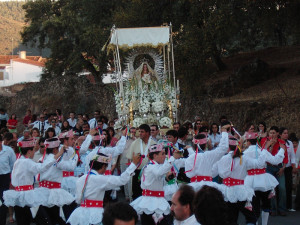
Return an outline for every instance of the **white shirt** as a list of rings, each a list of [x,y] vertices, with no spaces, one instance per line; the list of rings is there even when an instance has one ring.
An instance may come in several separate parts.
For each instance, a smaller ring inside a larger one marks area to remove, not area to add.
[[[89,163],[90,161],[93,157],[98,152],[102,153],[106,155],[110,155],[114,158],[123,153],[126,143],[126,137],[124,136],[122,136],[120,140],[115,147],[108,147],[98,146],[93,149],[85,158],[86,168],[85,172],[87,172],[89,169]],[[82,144],[80,150],[80,155],[83,154],[85,154],[88,149],[93,138],[94,137],[89,134],[86,138],[84,142]],[[112,163],[111,161],[108,165],[107,170],[111,169],[111,165]]]
[[[69,119],[66,120],[70,123],[68,124],[72,127],[75,127],[77,122],[77,119],[74,118],[73,121],[70,117]]]
[[[228,143],[228,133],[226,132],[222,132],[222,137],[219,145],[215,150],[211,151],[206,151],[203,153],[198,153],[197,156],[195,166],[193,170],[191,171],[186,173],[187,177],[192,178],[190,177],[199,176],[208,176],[212,177],[212,171],[211,169],[214,164],[224,156],[228,149],[229,144]],[[185,170],[188,171],[192,169],[194,164],[195,157],[195,153],[194,153],[188,157],[185,163]]]
[[[90,129],[93,129],[97,127],[97,122],[96,118],[93,118],[88,121],[88,122],[90,126]]]
[[[296,163],[295,154],[293,146],[293,143],[291,141],[287,140],[286,147],[287,147],[288,159],[288,164],[287,162],[286,167],[289,167]]]
[[[130,179],[131,175],[134,171],[136,169],[136,165],[132,163],[131,164],[121,175],[122,176],[107,176],[99,174],[95,170],[91,170],[91,173],[88,179],[88,180],[84,194],[84,199],[95,200],[103,200],[105,192],[105,191],[114,189],[127,183]],[[85,181],[87,175],[82,175],[78,180],[76,186],[76,203],[80,203],[82,195],[82,192]]]
[[[9,118],[7,113],[3,114],[0,114],[0,120],[4,120],[8,121]]]
[[[202,225],[200,224],[199,224],[195,217],[195,215],[193,215],[188,218],[182,221],[179,221],[175,219],[174,221],[174,225]]]
[[[11,173],[14,164],[16,160],[16,156],[12,148],[8,146],[2,144],[2,149],[0,152],[0,175],[2,175],[6,174]]]
[[[26,158],[22,156],[15,162],[14,167],[12,172],[11,181],[12,185],[16,187],[18,186],[31,185],[34,183],[34,176],[39,173],[45,172],[55,161],[54,157],[50,160],[44,163],[37,163],[32,160],[33,159]]]
[[[47,124],[44,120],[44,122],[40,121],[36,121],[34,124],[33,128],[38,128],[40,132],[42,132],[42,128],[44,125],[44,131],[43,132],[46,130],[48,125]]]
[[[42,173],[41,173],[40,177],[40,181],[44,181],[43,180],[61,183],[61,182],[63,178],[63,171],[70,171],[74,170],[74,164],[76,165],[74,161],[69,160],[65,160],[61,159],[58,163],[53,164],[50,168]],[[54,155],[55,154],[48,154],[50,155],[46,155],[43,163],[48,163],[48,161],[53,161]]]
[[[221,135],[222,134],[216,133],[216,135],[212,134],[211,135],[209,134],[208,136],[211,141],[213,149],[217,148],[213,145],[215,145],[215,143],[220,143]]]

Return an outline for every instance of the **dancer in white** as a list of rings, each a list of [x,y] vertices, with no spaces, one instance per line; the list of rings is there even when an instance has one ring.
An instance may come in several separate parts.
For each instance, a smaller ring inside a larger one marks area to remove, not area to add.
[[[29,207],[36,207],[47,204],[47,196],[43,194],[40,188],[34,189],[33,185],[34,181],[34,176],[47,170],[56,162],[54,161],[63,154],[63,149],[45,163],[37,163],[33,161],[35,141],[33,138],[29,140],[24,140],[18,143],[19,148],[20,146],[21,157],[15,162],[12,173],[11,180],[12,184],[15,188],[15,190],[9,190],[4,192],[4,204],[9,207],[10,206],[14,207],[17,224],[28,225],[32,222],[32,215]]]
[[[261,215],[262,217],[262,225],[267,225],[268,221],[269,213],[271,209],[271,200],[270,196],[271,192],[273,192],[275,187],[279,184],[275,177],[270,174],[266,172],[267,162],[273,165],[277,165],[283,161],[284,153],[284,145],[281,145],[281,153],[274,156],[268,151],[263,151],[266,156],[266,162],[263,166],[253,169],[248,170],[248,175],[245,179],[245,185],[246,185],[254,189],[255,193],[252,202],[253,208],[257,218],[259,218],[261,209],[262,209]],[[257,141],[258,135],[255,133],[246,133],[245,136],[247,149],[244,151],[244,155],[251,158],[256,159],[261,155],[261,148],[257,146]],[[272,139],[266,143],[265,148],[267,150],[271,144],[276,143],[276,139]],[[260,206],[262,201],[262,207]]]
[[[212,182],[213,177],[211,168],[216,162],[220,160],[222,156],[224,156],[227,151],[229,146],[228,137],[228,131],[231,123],[227,122],[223,124],[222,129],[221,127],[222,135],[220,142],[217,148],[213,150],[202,152],[205,148],[207,143],[207,139],[205,135],[200,133],[194,137],[193,141],[197,148],[198,152],[195,153],[189,156],[186,161],[185,164],[186,175],[191,179],[190,185],[197,191],[201,189],[203,185],[206,185],[214,187],[222,191],[222,186],[215,182]]]
[[[172,156],[166,161],[166,157],[165,150],[162,144],[157,144],[149,147],[148,153],[148,157],[150,161],[143,169],[141,173],[141,187],[143,191],[141,196],[134,200],[131,204],[140,216],[141,214],[141,219],[142,225],[151,224],[167,224],[167,219],[163,217],[170,213],[170,205],[164,197],[164,193],[163,188],[165,180],[165,176],[170,170],[175,159],[179,159],[181,155],[179,152],[174,152]]]
[[[136,167],[140,160],[140,155],[133,155],[133,159],[131,164],[125,171],[121,176],[104,176],[104,174],[107,169],[108,165],[111,161],[111,157],[108,156],[101,153],[96,153],[90,162],[90,170],[87,175],[84,175],[78,179],[76,187],[76,202],[80,204],[80,205],[71,215],[67,222],[73,225],[80,225],[99,224],[102,222],[103,206],[103,200],[105,191],[113,189],[125,184],[129,181],[131,174],[135,171]]]

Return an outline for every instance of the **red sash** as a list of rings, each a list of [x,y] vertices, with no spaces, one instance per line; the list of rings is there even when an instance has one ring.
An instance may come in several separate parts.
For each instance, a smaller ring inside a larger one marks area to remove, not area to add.
[[[61,188],[61,184],[57,182],[54,182],[45,180],[40,182],[39,183],[39,187],[44,187],[49,189],[60,188]]]
[[[24,191],[33,190],[34,189],[33,185],[26,185],[22,186],[19,186],[15,187],[15,191]]]
[[[191,178],[191,182],[193,183],[193,182],[208,181],[212,181],[212,177],[208,176],[195,176]]]
[[[242,185],[244,184],[244,180],[235,179],[230,177],[223,179],[223,184],[230,187],[231,186]]]
[[[144,189],[143,190],[142,195],[145,196],[160,197],[164,197],[164,191],[155,191]]]
[[[83,201],[80,206],[82,207],[86,207],[88,208],[92,207],[103,208],[103,201],[95,200],[91,200],[87,199]]]

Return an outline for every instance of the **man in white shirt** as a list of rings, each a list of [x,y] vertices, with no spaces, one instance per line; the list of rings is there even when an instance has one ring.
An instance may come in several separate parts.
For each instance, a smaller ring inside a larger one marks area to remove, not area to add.
[[[171,202],[172,202],[171,209],[171,213],[174,217],[174,225],[199,225],[193,213],[193,206],[192,206],[195,195],[194,189],[190,186],[186,185],[182,185],[178,190],[173,196]]]
[[[45,121],[45,116],[44,114],[40,114],[40,121],[36,122],[33,127],[34,128],[38,128],[41,134],[45,134],[44,133],[47,128],[47,123]]]
[[[77,120],[75,117],[75,113],[74,112],[70,112],[69,115],[69,119],[67,120],[69,123],[69,124],[72,128],[76,126]]]
[[[97,122],[100,118],[100,111],[98,110],[97,109],[94,113],[94,118],[93,118],[90,120],[88,122],[90,126],[90,129],[93,129],[97,127]]]
[[[161,139],[159,136],[159,131],[160,133],[158,126],[156,125],[151,125],[150,127],[150,131],[151,137],[154,141],[159,142],[157,141]]]

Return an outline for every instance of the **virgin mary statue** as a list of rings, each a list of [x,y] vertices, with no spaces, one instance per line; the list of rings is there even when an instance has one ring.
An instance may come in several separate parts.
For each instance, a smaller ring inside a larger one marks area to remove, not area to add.
[[[159,78],[155,70],[152,69],[147,62],[144,62],[135,70],[134,75],[140,85],[142,83],[148,84],[152,84],[155,81],[159,81]]]

